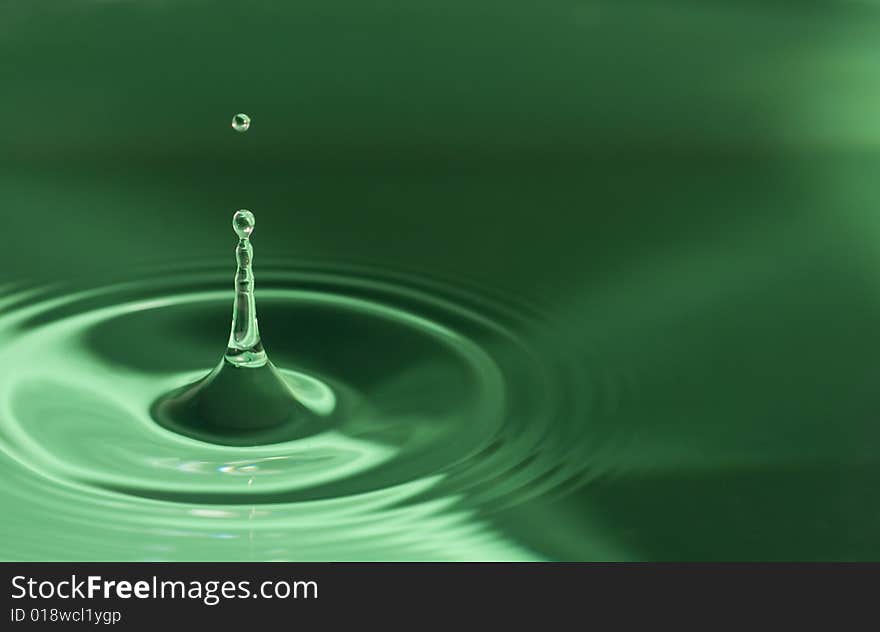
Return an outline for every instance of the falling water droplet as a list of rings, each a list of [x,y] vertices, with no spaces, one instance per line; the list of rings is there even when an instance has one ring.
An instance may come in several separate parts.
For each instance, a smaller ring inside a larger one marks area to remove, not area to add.
[[[238,132],[244,132],[248,130],[250,126],[251,122],[250,117],[246,114],[242,113],[238,113],[233,116],[231,125],[234,130]]]

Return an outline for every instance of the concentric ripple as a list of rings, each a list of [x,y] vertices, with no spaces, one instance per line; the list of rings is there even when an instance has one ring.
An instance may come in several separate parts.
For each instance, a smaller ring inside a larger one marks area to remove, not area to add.
[[[487,528],[479,515],[559,489],[582,476],[583,389],[573,389],[559,355],[538,351],[525,334],[538,318],[525,309],[456,287],[363,268],[327,268],[299,263],[261,267],[258,296],[262,337],[275,363],[311,405],[328,413],[326,429],[299,440],[249,447],[217,445],[178,435],[151,418],[151,405],[165,394],[204,375],[222,354],[231,297],[227,267],[163,272],[148,279],[73,293],[11,291],[0,305],[0,447],[13,521],[48,521],[49,529],[79,542],[73,550],[46,536],[18,544],[17,554],[24,558],[193,559],[523,559],[533,555]]]

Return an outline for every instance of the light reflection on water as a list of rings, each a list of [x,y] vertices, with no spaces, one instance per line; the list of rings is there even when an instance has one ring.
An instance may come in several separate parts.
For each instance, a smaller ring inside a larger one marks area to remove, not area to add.
[[[0,389],[3,451],[0,465],[9,480],[0,502],[16,516],[7,527],[16,543],[11,557],[102,559],[532,559],[540,556],[500,534],[481,515],[495,507],[514,505],[580,475],[582,459],[571,459],[579,448],[564,431],[574,420],[556,415],[578,394],[567,389],[565,377],[512,329],[529,318],[503,305],[480,312],[446,295],[393,281],[324,272],[288,273],[280,269],[259,293],[264,336],[276,361],[289,378],[329,402],[335,395],[314,387],[322,377],[345,386],[343,396],[363,400],[334,426],[300,440],[250,447],[220,446],[180,436],[154,423],[149,405],[165,392],[198,376],[221,348],[211,329],[226,316],[230,293],[215,288],[225,274],[175,275],[157,283],[133,283],[76,294],[42,296],[10,309],[0,320],[0,363],[6,367]],[[61,532],[75,547],[58,543]]]

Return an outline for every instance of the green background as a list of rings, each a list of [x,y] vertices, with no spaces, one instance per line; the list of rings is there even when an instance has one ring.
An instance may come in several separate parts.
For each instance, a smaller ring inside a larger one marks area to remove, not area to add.
[[[615,435],[610,472],[558,498],[531,501],[492,515],[493,526],[545,557],[563,559],[880,559],[879,390],[880,256],[880,3],[865,1],[685,1],[337,1],[5,0],[0,5],[0,205],[4,224],[0,282],[97,284],[141,266],[228,256],[231,251],[230,213],[243,206],[257,213],[257,280],[260,256],[283,255],[404,268],[420,275],[468,279],[478,287],[516,293],[548,314],[547,336],[578,350],[603,374],[622,376],[621,396],[596,420],[597,436]],[[254,119],[247,134],[233,134],[228,121],[239,110]]]

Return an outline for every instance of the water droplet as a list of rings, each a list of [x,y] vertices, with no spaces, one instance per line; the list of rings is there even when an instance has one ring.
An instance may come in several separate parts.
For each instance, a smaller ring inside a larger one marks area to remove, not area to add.
[[[245,239],[249,238],[255,227],[255,218],[252,212],[246,209],[241,209],[234,214],[233,219],[233,228],[240,239]]]
[[[233,227],[240,240],[236,250],[236,258],[238,267],[235,279],[235,296],[232,329],[229,340],[226,358],[232,365],[240,367],[257,367],[265,365],[268,359],[262,346],[256,316],[256,308],[254,296],[254,276],[252,267],[253,249],[249,239],[255,225],[255,216],[248,210],[242,209],[233,214]]]
[[[246,114],[242,113],[238,113],[233,116],[231,125],[234,130],[238,132],[244,132],[248,130],[250,126],[251,122],[250,117]]]
[[[232,224],[239,239],[235,252],[237,266],[234,282],[235,289],[231,329],[225,354],[217,367],[201,380],[177,390],[160,399],[154,407],[154,414],[162,425],[190,436],[231,445],[253,445],[291,440],[323,431],[327,426],[324,421],[334,408],[336,399],[326,386],[318,398],[310,394],[315,388],[306,389],[303,400],[294,391],[298,387],[287,380],[271,363],[261,341],[257,318],[254,292],[253,247],[250,238],[255,225],[255,216],[248,210],[242,209],[234,213]],[[309,407],[310,400],[315,400],[316,407]]]

